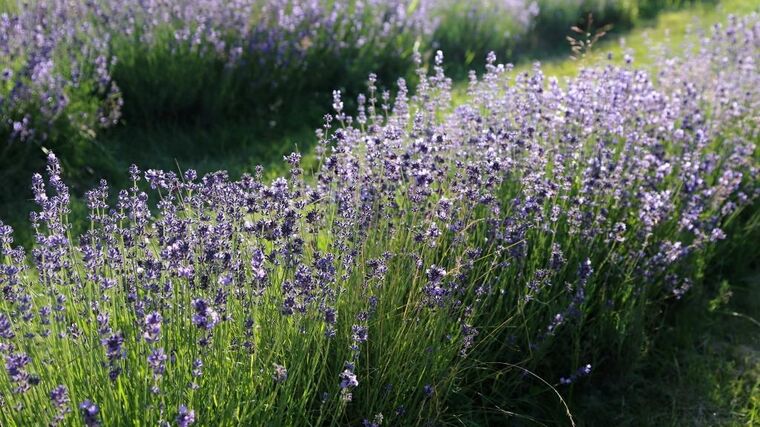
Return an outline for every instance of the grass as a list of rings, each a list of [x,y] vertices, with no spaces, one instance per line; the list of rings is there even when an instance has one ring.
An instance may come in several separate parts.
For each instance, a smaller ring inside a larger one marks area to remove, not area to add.
[[[605,63],[608,54],[612,54],[614,60],[620,63],[626,53],[632,54],[636,66],[648,66],[651,62],[653,48],[659,46],[671,50],[680,48],[690,32],[707,29],[712,25],[723,21],[731,14],[744,15],[754,12],[760,12],[760,3],[741,0],[724,0],[717,3],[697,3],[690,7],[674,11],[665,11],[650,19],[640,22],[634,30],[621,34],[611,34],[603,38],[593,51],[584,59],[577,61],[569,60],[569,46],[565,54],[541,59],[543,74],[560,78],[574,76],[583,65]],[[532,61],[526,60],[516,66],[515,71],[522,72],[530,70]]]
[[[709,269],[705,288],[698,288],[667,311],[656,333],[643,351],[644,357],[628,372],[598,377],[578,391],[574,405],[579,419],[590,425],[614,424],[624,426],[701,426],[705,425],[750,426],[760,424],[760,295],[760,257],[755,243],[760,237],[760,216],[756,216],[741,229],[734,231],[743,238],[723,245],[724,256]]]

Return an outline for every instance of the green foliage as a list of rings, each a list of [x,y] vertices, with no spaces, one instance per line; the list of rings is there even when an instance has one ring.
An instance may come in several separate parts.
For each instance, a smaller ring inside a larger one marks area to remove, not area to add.
[[[636,363],[606,372],[576,390],[572,406],[583,425],[659,426],[668,425],[755,425],[760,419],[760,325],[757,314],[760,310],[760,254],[755,243],[760,237],[760,216],[757,205],[748,209],[735,221],[729,231],[734,238],[722,242],[716,250],[720,255],[712,258],[705,276],[705,287],[697,289],[681,301],[662,307],[662,320],[651,329],[651,336],[640,349]]]

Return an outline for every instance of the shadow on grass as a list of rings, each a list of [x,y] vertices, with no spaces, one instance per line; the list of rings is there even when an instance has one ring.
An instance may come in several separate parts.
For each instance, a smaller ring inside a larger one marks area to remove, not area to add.
[[[730,242],[724,242],[718,253],[722,254],[708,268],[704,286],[696,288],[682,300],[668,307],[656,332],[642,350],[642,357],[632,369],[620,373],[610,372],[594,377],[574,391],[573,407],[580,425],[662,426],[753,425],[760,423],[760,248],[755,242],[760,241],[760,205],[756,204],[746,213],[755,213],[732,235],[739,236]]]
[[[218,170],[227,170],[232,178],[237,178],[247,172],[253,172],[257,165],[264,165],[267,177],[284,172],[283,156],[294,151],[308,152],[315,139],[313,127],[304,122],[296,122],[290,131],[282,132],[275,128],[265,129],[258,125],[242,122],[226,122],[215,127],[164,125],[153,127],[120,127],[108,133],[97,143],[77,152],[77,160],[72,162],[70,156],[62,157],[64,164],[64,178],[71,191],[71,212],[69,218],[75,236],[87,227],[87,210],[83,200],[85,192],[94,187],[102,178],[108,182],[112,200],[120,190],[131,185],[127,168],[132,164],[137,164],[142,170],[159,169],[177,172],[195,168],[200,174]],[[29,212],[36,209],[30,187],[32,174],[45,172],[44,152],[39,150],[33,163],[25,165],[12,179],[4,181],[0,193],[0,219],[14,228],[16,241],[29,248],[33,242],[33,233],[28,220]]]

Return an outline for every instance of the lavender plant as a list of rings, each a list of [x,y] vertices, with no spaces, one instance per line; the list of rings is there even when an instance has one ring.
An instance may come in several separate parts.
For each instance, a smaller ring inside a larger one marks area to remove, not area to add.
[[[13,154],[11,144],[17,141],[21,143],[46,141],[60,136],[74,134],[91,140],[97,130],[114,125],[120,118],[121,95],[110,74],[114,59],[109,52],[109,35],[90,22],[90,11],[87,6],[73,2],[58,1],[21,5],[16,13],[0,13],[0,113],[0,137],[4,142],[0,155],[4,158]]]
[[[2,35],[0,42],[2,77],[0,112],[5,135],[12,140],[44,140],[57,126],[68,125],[87,135],[100,127],[112,125],[119,119],[121,92],[112,81],[113,73],[136,104],[146,92],[153,98],[152,103],[181,113],[188,102],[195,102],[192,88],[220,79],[229,85],[214,88],[227,94],[250,85],[267,90],[292,81],[273,79],[302,72],[312,51],[322,55],[344,55],[351,50],[402,59],[409,56],[414,40],[426,33],[435,22],[429,14],[427,2],[388,1],[372,3],[357,1],[328,2],[316,0],[308,3],[274,0],[259,1],[243,0],[232,3],[212,1],[139,2],[133,1],[80,2],[59,0],[51,2],[31,2],[2,15]],[[152,87],[148,84],[157,79],[166,87]]]
[[[363,1],[357,0],[295,2],[291,0],[163,1],[112,0],[95,2],[41,1],[4,3],[0,39],[0,138],[16,141],[43,141],[63,133],[63,139],[92,138],[97,130],[117,124],[123,111],[134,122],[149,122],[169,118],[205,118],[212,120],[256,110],[269,111],[292,97],[323,93],[337,82],[353,95],[357,85],[371,70],[387,77],[412,74],[411,55],[416,44],[424,51],[435,45],[453,53],[466,67],[482,52],[490,49],[505,53],[515,48],[520,38],[536,38],[533,22],[563,31],[587,10],[605,19],[607,15],[635,16],[635,4],[608,2],[579,2],[561,5],[555,2],[501,1],[480,0],[463,5],[452,1],[406,0]]]
[[[0,308],[0,349],[7,373],[0,377],[2,425],[40,423],[86,425],[145,424],[406,425],[448,419],[454,399],[475,399],[482,391],[510,395],[524,389],[534,376],[559,389],[584,380],[611,354],[624,355],[663,302],[677,299],[700,282],[700,272],[737,214],[758,199],[757,117],[760,98],[756,60],[760,46],[760,26],[754,14],[713,28],[694,53],[662,60],[657,76],[628,65],[589,69],[562,85],[539,70],[514,76],[490,54],[484,77],[472,76],[467,103],[454,106],[440,51],[430,75],[420,65],[415,95],[401,79],[395,98],[378,90],[376,76],[370,76],[367,94],[357,98],[357,114],[349,115],[340,92],[334,92],[333,109],[318,132],[318,167],[304,171],[299,153],[285,157],[290,173],[266,182],[261,168],[234,181],[223,171],[204,175],[129,168],[133,185],[111,196],[106,181],[86,194],[91,228],[74,236],[68,222],[70,195],[57,157],[49,155],[46,176],[34,175],[32,187],[39,210],[29,216],[37,241],[30,253],[14,247],[11,228],[0,224]]]
[[[288,0],[244,1],[231,5],[219,1],[198,2],[186,1],[150,4],[132,2],[125,8],[118,2],[113,2],[104,14],[125,26],[118,34],[129,34],[116,40],[116,55],[123,59],[113,72],[124,88],[128,115],[142,121],[158,116],[219,118],[246,114],[253,110],[268,113],[288,99],[323,92],[335,82],[348,86],[361,81],[371,69],[381,67],[394,75],[406,72],[414,43],[428,37],[437,22],[431,11],[431,1],[325,1],[295,2]]]

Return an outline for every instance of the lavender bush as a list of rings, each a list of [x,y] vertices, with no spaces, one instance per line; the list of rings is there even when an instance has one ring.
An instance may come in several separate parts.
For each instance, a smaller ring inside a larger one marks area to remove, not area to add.
[[[598,362],[627,353],[663,301],[676,300],[699,282],[703,268],[739,213],[757,200],[759,80],[756,61],[760,47],[758,17],[753,15],[712,28],[693,52],[662,60],[655,75],[627,65],[588,69],[564,84],[544,77],[539,68],[514,76],[490,54],[483,78],[471,77],[468,102],[455,106],[439,52],[431,75],[420,67],[414,96],[401,79],[394,99],[370,76],[367,94],[357,98],[357,114],[349,115],[339,91],[333,94],[333,110],[318,133],[318,167],[304,170],[299,153],[288,156],[289,174],[266,182],[261,169],[234,181],[223,171],[204,175],[129,168],[133,186],[111,195],[106,182],[86,194],[91,226],[87,232],[74,236],[68,222],[70,194],[57,157],[49,155],[46,176],[34,175],[32,187],[39,210],[29,216],[37,241],[29,253],[13,246],[12,229],[0,225],[1,264],[0,347],[6,373],[0,377],[0,416],[5,426],[38,423],[86,425],[144,424],[403,425],[449,420],[456,400],[477,399],[485,391],[510,396],[530,385],[566,387],[593,374]]]
[[[17,141],[21,143],[46,141],[61,136],[77,135],[91,140],[97,130],[117,123],[120,116],[121,96],[111,77],[110,71],[114,60],[109,52],[109,35],[88,21],[90,14],[88,8],[75,2],[59,1],[20,6],[18,13],[0,13],[0,138],[4,140],[0,154],[4,159],[14,154],[11,144]],[[13,162],[3,162],[5,167]]]
[[[526,43],[553,28],[562,33],[586,12],[592,11],[602,19],[631,22],[636,14],[636,2],[579,1],[569,4],[543,0],[538,2],[525,0],[461,2],[424,0],[342,1],[313,0],[306,2],[279,0],[192,1],[186,0],[160,1],[113,0],[80,2],[58,1],[1,2],[0,37],[0,138],[12,141],[46,141],[59,134],[58,140],[92,139],[96,131],[119,122],[122,112],[135,124],[168,119],[213,121],[234,115],[275,111],[294,97],[308,98],[338,85],[353,94],[370,70],[388,77],[413,74],[412,54],[415,44],[424,52],[435,46],[452,53],[467,68],[488,49],[507,54],[524,38]]]
[[[125,9],[120,2],[113,2],[103,14],[125,26],[117,33],[130,35],[116,39],[116,54],[122,60],[113,71],[124,89],[128,116],[141,120],[149,120],[157,116],[181,119],[202,117],[211,120],[248,114],[252,111],[270,113],[288,100],[324,92],[336,82],[349,86],[364,79],[370,70],[380,68],[394,75],[406,72],[414,44],[427,38],[437,23],[430,1],[389,0],[374,2],[348,0],[340,1],[242,0],[232,5],[217,1],[198,2],[182,1],[167,3],[131,3]]]
[[[329,1],[293,2],[289,0],[240,0],[233,3],[214,1],[135,1],[77,2],[57,1],[25,3],[2,15],[0,44],[2,76],[0,112],[4,131],[11,140],[44,140],[61,122],[87,134],[99,127],[111,125],[120,118],[121,92],[111,80],[114,73],[136,109],[148,97],[146,105],[157,105],[147,113],[161,112],[182,113],[199,101],[220,108],[210,96],[221,91],[223,100],[230,100],[230,94],[252,85],[262,93],[283,85],[298,83],[292,77],[311,62],[310,56],[324,56],[323,61],[358,50],[361,56],[351,55],[360,64],[363,56],[372,55],[389,59],[409,57],[415,40],[430,32],[435,23],[427,2],[387,1],[366,3],[361,1]],[[194,93],[198,88],[222,80],[212,90],[201,94]],[[228,110],[241,106],[233,103]]]

